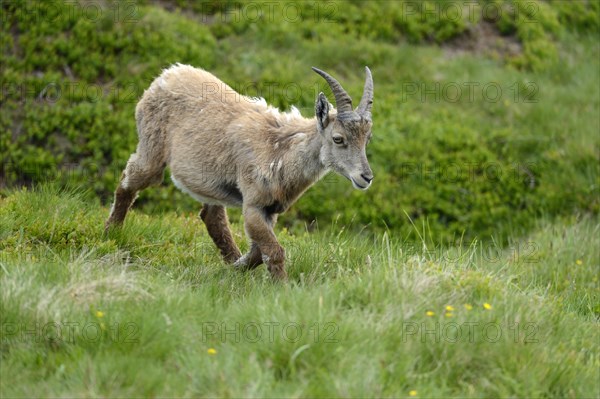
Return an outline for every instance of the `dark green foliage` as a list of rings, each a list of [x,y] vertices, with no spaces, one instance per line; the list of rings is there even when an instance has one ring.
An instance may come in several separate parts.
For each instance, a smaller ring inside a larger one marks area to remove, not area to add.
[[[371,66],[375,77],[374,138],[368,150],[376,180],[367,193],[353,191],[347,181],[331,175],[308,192],[280,221],[290,227],[317,219],[322,227],[337,219],[343,224],[370,225],[369,229],[389,229],[418,238],[415,230],[433,235],[433,240],[449,241],[493,235],[503,239],[507,231],[527,230],[536,216],[599,211],[598,54],[597,40],[587,37],[598,33],[598,2],[483,1],[470,12],[454,13],[456,2],[257,2],[218,1],[108,2],[99,10],[69,2],[36,3],[13,1],[2,3],[0,130],[1,179],[4,187],[55,180],[61,185],[69,183],[90,188],[93,195],[108,203],[124,166],[137,141],[134,117],[135,103],[155,76],[174,62],[188,63],[211,71],[244,94],[261,96],[281,109],[296,104],[305,116],[312,116],[314,99],[319,90],[330,91],[309,67],[320,66],[338,78],[355,98],[361,94],[364,64]],[[500,62],[464,55],[457,57],[445,47],[450,39],[460,41],[483,19],[489,21],[503,34],[521,43],[519,54],[500,54]],[[137,205],[149,212],[180,208],[194,212],[199,206],[166,182],[161,188],[144,191]],[[502,11],[496,16],[480,12],[486,7]],[[455,100],[452,93],[458,87],[461,95]],[[465,84],[476,83],[471,94]]]
[[[600,2],[596,1],[576,1],[554,0],[550,0],[550,4],[556,11],[558,15],[558,19],[561,23],[581,32],[598,34],[600,29]]]
[[[112,191],[122,168],[137,142],[133,113],[136,103],[143,91],[162,69],[176,62],[200,64],[209,69],[214,66],[216,42],[207,28],[185,18],[172,16],[158,8],[114,4],[97,15],[70,2],[37,3],[9,2],[3,6],[8,25],[7,56],[2,63],[2,145],[3,177],[9,183],[36,183],[47,179],[72,180],[92,188],[105,197]]]

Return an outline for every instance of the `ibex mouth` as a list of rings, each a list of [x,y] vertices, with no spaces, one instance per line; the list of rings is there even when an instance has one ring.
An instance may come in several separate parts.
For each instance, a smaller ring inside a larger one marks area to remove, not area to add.
[[[351,176],[350,179],[354,187],[354,188],[362,190],[367,190],[370,185],[371,184],[367,184],[366,186],[359,185]]]

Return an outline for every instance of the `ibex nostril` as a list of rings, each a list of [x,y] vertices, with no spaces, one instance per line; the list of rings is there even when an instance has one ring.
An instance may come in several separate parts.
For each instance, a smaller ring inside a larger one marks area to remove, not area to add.
[[[373,177],[372,175],[370,176],[364,175],[366,174],[361,174],[361,176],[367,183],[371,183],[372,179],[373,181]]]

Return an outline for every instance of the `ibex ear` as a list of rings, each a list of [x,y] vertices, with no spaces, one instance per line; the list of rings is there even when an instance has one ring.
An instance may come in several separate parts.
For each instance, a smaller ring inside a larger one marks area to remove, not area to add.
[[[317,122],[319,132],[322,133],[329,123],[329,113],[330,105],[326,97],[323,92],[320,92],[317,99],[315,106],[315,111]]]

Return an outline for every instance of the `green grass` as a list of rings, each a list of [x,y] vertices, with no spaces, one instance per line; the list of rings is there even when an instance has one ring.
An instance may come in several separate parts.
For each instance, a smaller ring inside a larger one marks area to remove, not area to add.
[[[103,237],[102,225],[109,209],[85,200],[82,193],[42,187],[32,191],[17,191],[0,200],[0,318],[1,330],[0,396],[5,397],[163,396],[296,397],[401,397],[416,389],[418,397],[599,397],[600,391],[597,376],[600,360],[598,319],[600,312],[598,273],[600,264],[599,221],[593,217],[562,219],[553,223],[539,221],[532,234],[505,247],[476,242],[445,248],[411,243],[392,232],[376,235],[352,233],[336,224],[315,232],[293,234],[282,228],[276,233],[287,250],[290,281],[286,284],[272,283],[264,266],[247,273],[236,272],[222,263],[197,215],[169,213],[152,217],[132,210],[123,228]],[[234,220],[235,239],[244,244],[241,225]]]

